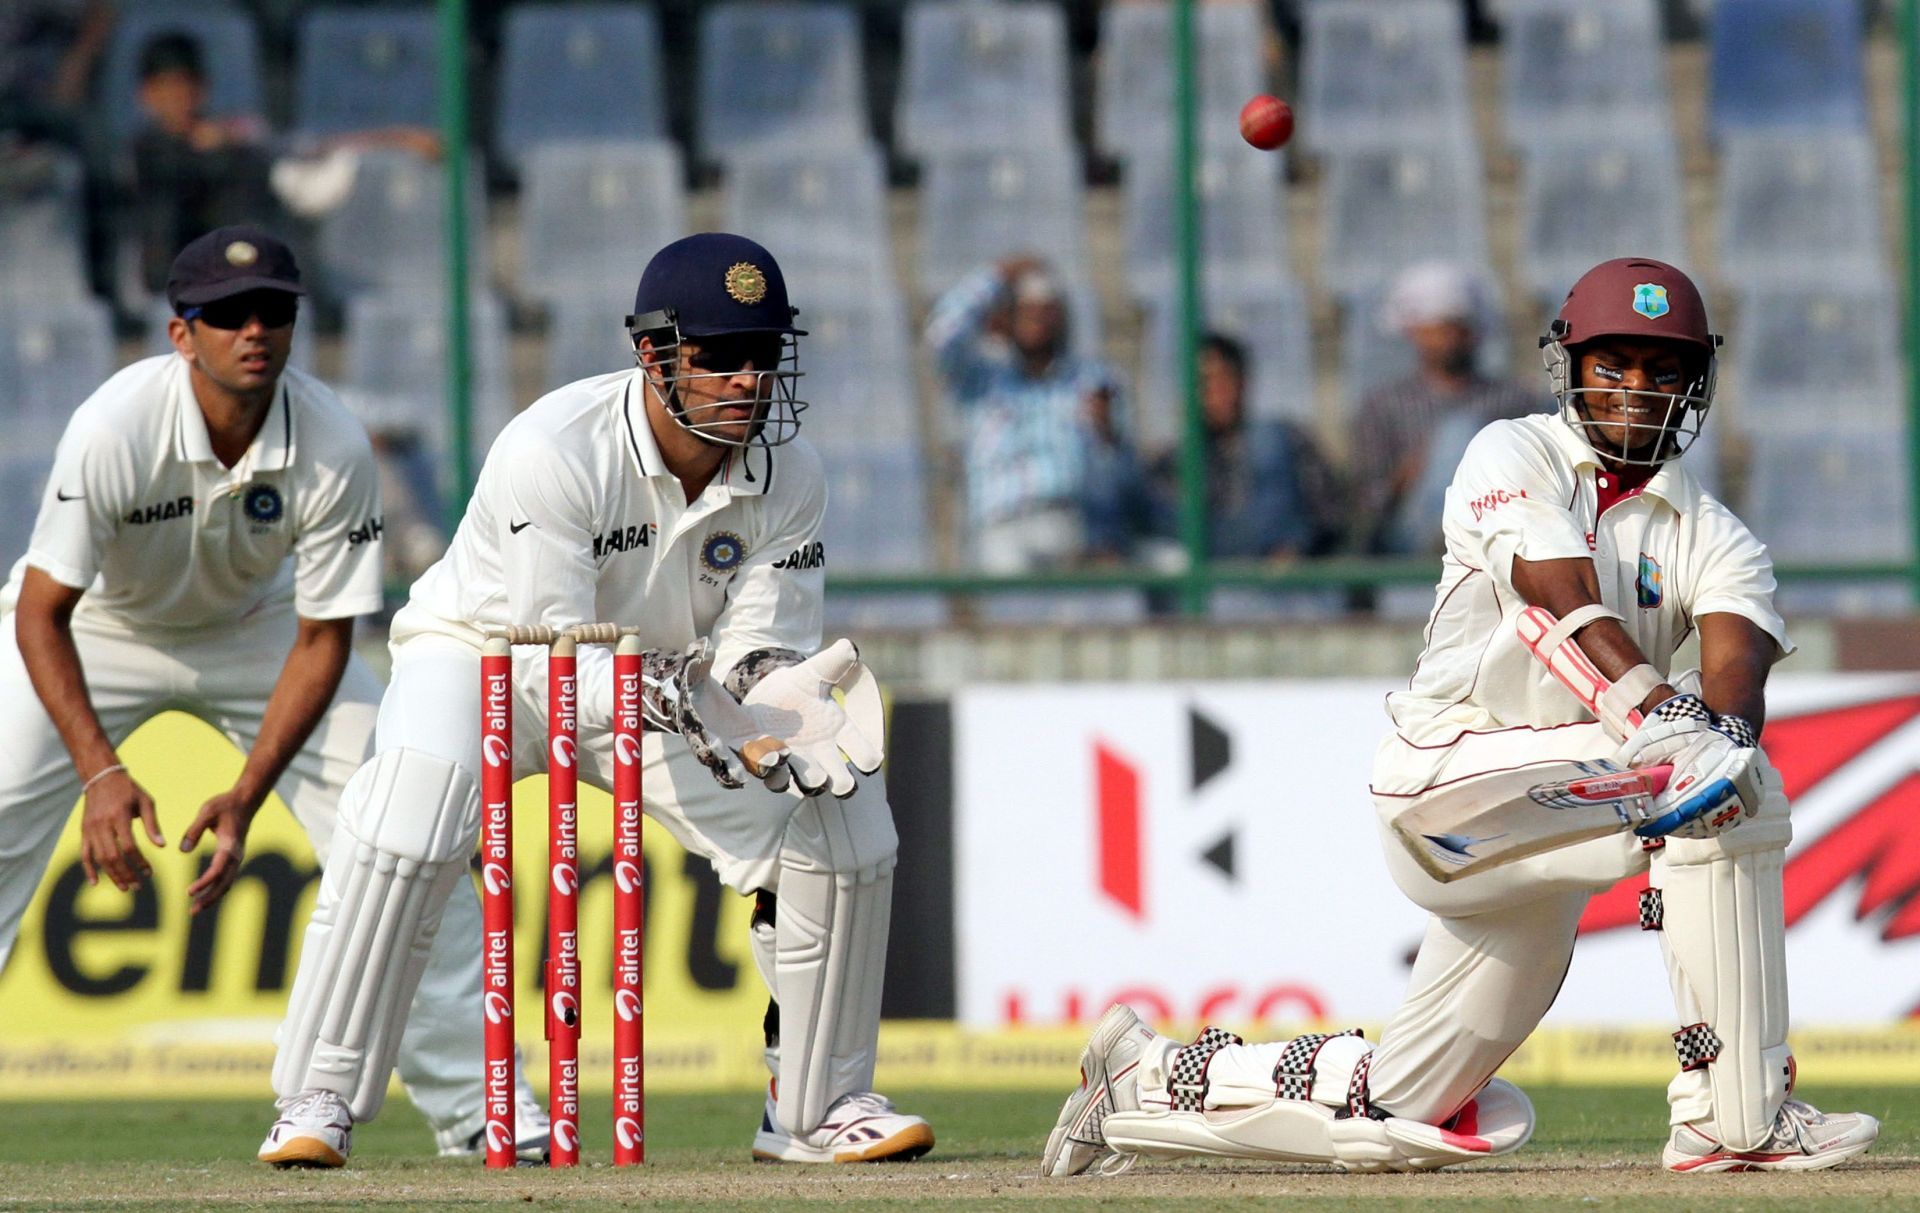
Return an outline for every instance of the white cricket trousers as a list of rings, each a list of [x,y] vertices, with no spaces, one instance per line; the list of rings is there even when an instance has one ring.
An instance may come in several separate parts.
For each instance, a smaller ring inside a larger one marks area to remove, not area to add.
[[[1451,883],[1437,882],[1409,855],[1388,826],[1394,816],[1427,788],[1488,772],[1533,764],[1610,757],[1619,747],[1597,722],[1539,729],[1524,727],[1465,733],[1450,746],[1425,750],[1391,734],[1377,751],[1372,784],[1388,869],[1403,894],[1432,914],[1414,964],[1407,997],[1385,1028],[1369,1072],[1370,1100],[1395,1115],[1433,1124],[1442,1123],[1470,1099],[1535,1029],[1561,988],[1572,957],[1578,921],[1590,896],[1648,868],[1648,856],[1635,835],[1613,835],[1545,853]]]
[[[182,710],[211,724],[245,753],[257,738],[268,698],[296,635],[297,620],[290,609],[207,630],[134,633],[75,614],[73,631],[93,705],[109,738],[117,747],[144,721],[169,709]],[[80,793],[80,781],[52,722],[32,688],[16,640],[14,615],[0,617],[0,968],[4,968],[24,916]],[[410,1096],[434,1127],[442,1144],[464,1139],[483,1124],[480,1013],[479,903],[470,881],[456,891],[414,1003],[396,1067]],[[381,690],[378,678],[356,657],[350,659],[334,701],[275,787],[325,863],[342,787],[370,754]],[[160,805],[175,838],[199,805]]]

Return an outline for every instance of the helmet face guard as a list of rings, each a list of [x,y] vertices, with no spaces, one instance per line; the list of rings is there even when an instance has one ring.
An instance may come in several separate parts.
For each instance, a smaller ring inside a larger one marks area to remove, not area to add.
[[[1565,346],[1566,322],[1557,319],[1541,342],[1543,358],[1561,417],[1600,456],[1622,466],[1657,467],[1680,456],[1698,440],[1711,407],[1717,379],[1716,357],[1708,351],[1703,370],[1677,392],[1634,390],[1617,387],[1578,387],[1578,348]],[[1592,417],[1589,398],[1624,400],[1621,418],[1603,423]]]
[[[736,380],[742,376],[739,370],[700,371],[691,369],[691,362],[683,359],[683,346],[689,340],[697,346],[703,338],[693,334],[683,336],[675,309],[667,308],[625,318],[637,361],[673,420],[702,441],[731,448],[769,448],[790,442],[798,433],[801,414],[809,405],[797,397],[799,332],[771,330],[759,335],[778,337],[781,351],[774,367],[754,370],[751,394],[688,406],[681,386],[707,380]],[[740,418],[724,416],[724,411],[746,407],[752,410],[752,425],[743,436],[724,432],[740,425]],[[649,363],[639,344],[642,337],[650,339],[652,359]],[[715,339],[751,334],[747,332],[714,333]]]

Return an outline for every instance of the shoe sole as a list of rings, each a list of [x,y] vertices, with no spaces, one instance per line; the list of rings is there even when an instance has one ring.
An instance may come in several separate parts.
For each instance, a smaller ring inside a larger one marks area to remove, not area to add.
[[[1825,1152],[1809,1155],[1796,1152],[1779,1154],[1743,1153],[1718,1153],[1706,1156],[1675,1158],[1663,1153],[1663,1163],[1668,1170],[1680,1174],[1819,1170],[1834,1167],[1867,1151],[1877,1138]]]
[[[1096,1025],[1079,1059],[1083,1085],[1067,1098],[1048,1138],[1042,1159],[1041,1176],[1046,1177],[1067,1177],[1085,1172],[1102,1153],[1094,1153],[1082,1167],[1061,1170],[1061,1161],[1066,1152],[1072,1132],[1082,1126],[1089,1112],[1108,1091],[1112,1082],[1126,1073],[1110,1076],[1104,1070],[1104,1057],[1113,1044],[1139,1023],[1138,1017],[1123,1005],[1116,1004],[1107,1011]]]
[[[834,1151],[813,1149],[792,1141],[778,1149],[763,1147],[757,1139],[752,1155],[755,1162],[780,1163],[789,1162],[834,1164],[904,1162],[915,1160],[929,1152],[936,1143],[930,1125],[920,1124],[910,1126],[878,1142],[868,1143],[859,1148]]]
[[[346,1161],[346,1156],[319,1139],[307,1137],[294,1137],[274,1151],[258,1155],[259,1160],[280,1168],[298,1168],[321,1169],[342,1167]]]

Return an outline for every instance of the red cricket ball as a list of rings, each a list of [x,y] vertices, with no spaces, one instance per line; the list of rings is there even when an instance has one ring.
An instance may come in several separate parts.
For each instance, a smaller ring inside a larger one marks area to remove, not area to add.
[[[1241,134],[1248,144],[1263,150],[1275,150],[1286,143],[1294,130],[1294,116],[1290,107],[1284,100],[1263,93],[1252,98],[1241,109],[1239,121]]]

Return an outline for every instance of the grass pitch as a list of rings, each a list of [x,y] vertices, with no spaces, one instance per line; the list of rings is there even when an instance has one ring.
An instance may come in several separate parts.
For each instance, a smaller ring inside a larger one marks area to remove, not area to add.
[[[896,1092],[901,1105],[929,1116],[940,1140],[933,1154],[917,1163],[880,1167],[825,1168],[755,1165],[747,1157],[759,1105],[753,1094],[657,1095],[649,1103],[649,1166],[636,1172],[613,1170],[603,1100],[588,1099],[587,1166],[564,1174],[533,1167],[489,1175],[474,1161],[431,1158],[425,1125],[404,1101],[394,1100],[380,1120],[356,1131],[352,1164],[340,1172],[279,1172],[250,1161],[270,1116],[267,1102],[0,1103],[0,1210],[198,1211],[239,1209],[448,1210],[499,1204],[568,1210],[861,1209],[1252,1209],[1285,1201],[1291,1210],[1409,1211],[1437,1206],[1458,1210],[1744,1211],[1920,1209],[1920,1089],[1831,1087],[1805,1092],[1819,1106],[1875,1113],[1886,1125],[1874,1153],[1833,1171],[1797,1174],[1673,1176],[1657,1167],[1666,1127],[1662,1092],[1644,1088],[1549,1088],[1532,1090],[1541,1121],[1533,1143],[1508,1159],[1418,1176],[1347,1176],[1326,1169],[1238,1163],[1141,1164],[1122,1178],[1042,1182],[1033,1172],[1063,1092]]]

